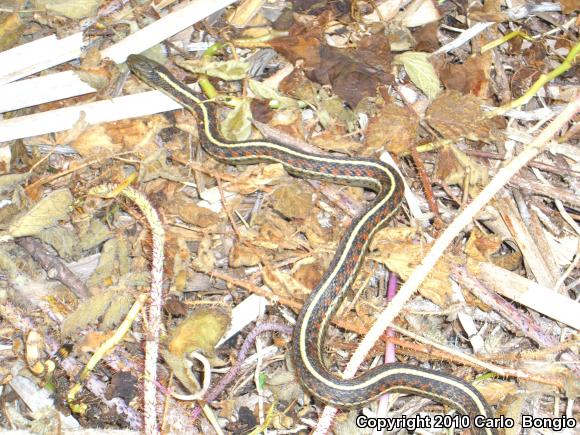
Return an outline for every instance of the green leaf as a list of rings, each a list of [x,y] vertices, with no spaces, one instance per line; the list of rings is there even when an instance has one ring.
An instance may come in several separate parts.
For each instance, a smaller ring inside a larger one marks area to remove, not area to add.
[[[252,116],[249,101],[244,99],[231,111],[230,111],[225,119],[221,124],[221,131],[226,139],[234,141],[242,141],[247,139],[250,137],[252,124],[251,122]]]
[[[405,52],[395,57],[395,63],[402,64],[404,67],[412,82],[431,99],[433,99],[438,95],[441,90],[441,85],[437,74],[431,63],[429,62],[427,53],[415,52]]]
[[[190,60],[186,61],[180,60],[175,61],[178,65],[191,72],[199,74],[205,74],[211,77],[216,77],[226,81],[239,80],[246,78],[249,67],[248,63],[236,60],[220,61],[208,61],[205,59],[200,60]]]
[[[270,106],[279,109],[289,109],[303,107],[304,105],[301,101],[285,96],[278,91],[256,80],[250,79],[249,82],[249,87],[255,95],[263,99],[270,100]]]
[[[265,385],[267,380],[267,376],[265,373],[261,372],[260,373],[258,377],[258,385],[260,390],[263,390],[264,386]]]

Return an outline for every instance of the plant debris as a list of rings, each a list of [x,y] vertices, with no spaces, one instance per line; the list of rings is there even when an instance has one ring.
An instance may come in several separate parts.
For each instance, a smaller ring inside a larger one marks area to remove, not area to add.
[[[578,427],[580,295],[580,78],[579,6],[577,1],[456,3],[451,1],[261,0],[170,1],[6,0],[0,4],[0,429],[46,433],[88,430],[158,433],[256,433],[270,431],[333,433],[366,433],[356,424],[360,411],[343,412],[338,420],[305,390],[295,375],[291,333],[300,309],[326,273],[353,219],[369,206],[375,195],[366,189],[295,177],[279,162],[261,163],[248,158],[236,166],[211,158],[200,142],[204,129],[215,128],[227,141],[277,141],[313,154],[379,159],[398,168],[406,186],[404,205],[372,239],[368,253],[330,324],[322,347],[326,366],[349,377],[358,361],[364,373],[376,359],[386,364],[398,361],[454,375],[475,386],[499,417],[514,420],[513,432],[522,431],[523,416],[533,416],[544,424],[539,430]],[[172,73],[219,109],[208,125],[167,96],[148,87],[124,65],[129,55],[141,53],[167,66]],[[390,418],[445,413],[442,404],[409,395],[376,412]],[[357,346],[369,348],[371,358],[358,358]],[[382,343],[369,344],[388,327]]]

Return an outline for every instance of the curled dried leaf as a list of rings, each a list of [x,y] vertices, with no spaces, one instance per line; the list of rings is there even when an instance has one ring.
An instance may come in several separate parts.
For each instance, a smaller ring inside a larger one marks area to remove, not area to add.
[[[213,356],[215,346],[224,334],[230,323],[230,316],[224,309],[217,307],[205,307],[194,312],[189,317],[185,319],[170,333],[170,337],[168,343],[168,349],[174,356],[183,356],[186,352],[201,351],[206,355]]]

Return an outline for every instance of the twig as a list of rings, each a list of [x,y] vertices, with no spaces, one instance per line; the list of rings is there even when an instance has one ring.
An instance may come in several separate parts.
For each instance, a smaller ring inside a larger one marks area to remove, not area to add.
[[[68,288],[81,300],[89,297],[90,293],[85,283],[58,258],[47,253],[43,244],[39,241],[32,237],[16,238],[16,243],[22,248],[29,253],[33,259],[37,261],[46,272],[49,278],[56,279]]]
[[[440,216],[440,212],[433,194],[432,186],[426,171],[422,160],[417,151],[415,147],[411,147],[410,152],[412,158],[420,178],[429,208],[434,214],[434,226],[436,230],[441,230],[444,226]]]

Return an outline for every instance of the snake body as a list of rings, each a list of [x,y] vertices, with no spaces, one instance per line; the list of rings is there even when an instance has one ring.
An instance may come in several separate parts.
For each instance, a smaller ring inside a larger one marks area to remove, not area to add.
[[[335,183],[363,187],[372,190],[377,194],[372,202],[350,225],[340,243],[331,264],[318,285],[308,298],[299,316],[293,333],[292,348],[297,377],[306,390],[321,401],[342,408],[360,407],[387,392],[402,392],[424,396],[449,405],[462,414],[473,417],[480,415],[490,419],[493,415],[490,407],[474,387],[455,376],[406,364],[387,364],[372,369],[353,379],[343,379],[330,372],[322,362],[322,347],[330,319],[342,301],[360,268],[369,243],[375,233],[387,223],[397,211],[403,199],[403,183],[398,173],[390,166],[378,160],[314,154],[271,140],[253,140],[234,142],[225,140],[218,131],[213,103],[208,102],[174,77],[165,67],[143,56],[131,54],[127,61],[130,68],[141,80],[171,97],[197,116],[202,145],[208,154],[221,161],[231,164],[247,164],[261,162],[281,163],[289,173],[299,177],[325,180]],[[490,435],[498,434],[495,429],[477,428],[476,433]]]

